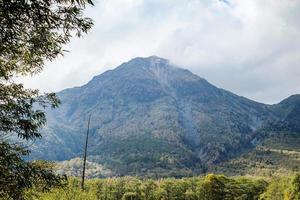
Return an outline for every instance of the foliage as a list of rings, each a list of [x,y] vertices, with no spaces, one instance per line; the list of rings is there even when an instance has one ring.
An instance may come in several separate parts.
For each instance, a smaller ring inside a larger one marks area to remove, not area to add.
[[[124,194],[122,198],[122,200],[140,200],[140,199],[139,195],[133,192],[128,192],[124,193]]]
[[[300,190],[300,175],[296,174],[292,176],[279,177],[275,177],[271,179],[263,179],[255,177],[228,177],[221,175],[210,174],[204,177],[197,177],[177,179],[169,178],[156,180],[150,179],[140,179],[131,177],[96,179],[91,179],[87,181],[86,190],[82,191],[80,188],[80,180],[76,178],[71,178],[65,187],[53,189],[47,192],[38,192],[32,189],[27,192],[26,199],[29,200],[37,199],[42,200],[64,200],[68,199],[77,200],[85,199],[102,200],[174,200],[216,200],[220,199],[225,200],[276,200],[299,200]]]
[[[52,170],[54,165],[48,162],[40,161],[28,162],[22,161],[22,156],[27,155],[28,151],[18,146],[13,146],[9,144],[5,143],[0,143],[0,176],[1,184],[0,197],[10,199],[19,199],[23,195],[24,189],[28,188],[35,187],[37,191],[44,191],[49,190],[53,187],[60,186],[63,184],[63,177],[57,176],[54,175]]]
[[[300,160],[300,134],[296,132],[274,132],[269,134],[253,149],[243,154],[239,157],[228,161],[223,163],[218,164],[208,169],[210,171],[216,173],[223,173],[227,175],[242,175],[263,176],[267,177],[268,176],[282,176],[287,175],[294,172],[299,172]]]
[[[299,173],[298,173],[291,177],[276,177],[271,180],[265,192],[261,195],[260,199],[263,200],[299,200],[300,198],[300,177]]]
[[[52,185],[56,185],[60,182],[61,178],[54,175],[49,164],[38,162],[28,162],[23,160],[29,153],[21,142],[30,142],[42,136],[39,130],[46,122],[44,110],[47,106],[58,107],[59,101],[54,93],[41,95],[38,90],[26,89],[22,84],[18,84],[14,82],[15,77],[35,74],[41,71],[46,60],[52,60],[58,56],[63,54],[63,45],[69,42],[72,35],[80,36],[91,28],[92,24],[91,19],[84,17],[82,13],[86,5],[92,4],[91,0],[54,0],[50,1],[42,0],[22,0],[18,1],[12,0],[0,0],[0,151],[0,197],[16,199],[22,199],[23,190],[34,186],[43,190],[48,189]]]
[[[176,200],[214,200],[220,199],[224,200],[239,199],[246,199],[250,200],[258,199],[259,195],[264,192],[267,186],[267,182],[261,179],[245,178],[230,178],[220,175],[210,174],[203,178],[199,177],[177,179],[171,178],[155,180],[149,179],[140,179],[131,177],[96,179],[88,180],[85,191],[80,190],[79,186],[80,180],[71,178],[67,187],[54,189],[49,192],[41,193],[34,193],[38,199],[45,200],[62,199],[60,200],[70,199],[74,200],[85,199],[112,200]],[[26,196],[28,200],[34,199],[33,191]]]
[[[10,1],[1,0],[0,3],[1,14],[0,29],[0,79],[9,80],[12,76],[20,74],[21,75],[33,74],[41,71],[45,60],[51,60],[57,57],[57,55],[62,54],[64,44],[68,43],[73,32],[78,36],[90,29],[92,25],[91,19],[82,17],[83,8],[88,4],[92,4],[92,0],[54,0],[50,1],[42,0],[38,1],[34,0],[26,1],[23,0],[19,1],[10,0]]]
[[[296,174],[292,181],[291,186],[285,196],[285,199],[294,200],[300,200],[300,174],[298,174],[300,173]]]
[[[268,135],[254,148],[229,161],[215,164],[210,166],[207,170],[198,170],[204,167],[195,157],[192,153],[190,159],[185,159],[185,149],[169,143],[159,140],[158,141],[142,135],[138,137],[134,137],[127,139],[110,141],[110,145],[105,144],[97,149],[95,155],[89,157],[90,164],[88,168],[90,178],[98,178],[127,175],[132,176],[141,176],[151,178],[176,177],[176,178],[193,176],[206,173],[220,173],[229,176],[243,175],[260,176],[268,177],[269,176],[281,176],[288,175],[294,172],[299,172],[300,168],[300,135],[295,132],[277,132]],[[81,176],[80,166],[81,168],[80,159],[73,159],[68,161],[58,162],[58,169],[59,173],[77,176]],[[94,146],[89,147],[93,150]],[[126,164],[125,168],[122,163]]]

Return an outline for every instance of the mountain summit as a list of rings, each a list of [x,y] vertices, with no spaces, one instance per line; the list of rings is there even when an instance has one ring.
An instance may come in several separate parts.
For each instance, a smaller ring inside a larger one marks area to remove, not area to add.
[[[96,76],[84,86],[64,90],[58,93],[62,103],[58,109],[47,111],[48,125],[44,130],[45,134],[44,140],[37,143],[34,152],[35,158],[39,158],[55,160],[65,160],[82,155],[83,140],[88,116],[92,114],[89,152],[89,160],[103,165],[117,175],[133,174],[148,175],[160,174],[169,175],[173,173],[185,175],[203,172],[208,165],[224,161],[254,147],[261,137],[261,130],[268,121],[278,118],[276,112],[267,105],[256,102],[216,87],[189,71],[172,65],[168,60],[155,56],[144,58],[139,57],[122,64],[115,69]]]

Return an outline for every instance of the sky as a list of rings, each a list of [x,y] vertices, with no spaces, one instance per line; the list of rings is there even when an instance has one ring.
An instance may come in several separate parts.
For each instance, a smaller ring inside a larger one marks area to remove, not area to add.
[[[75,38],[65,47],[69,52],[51,62],[47,62],[43,71],[37,75],[20,79],[26,86],[39,89],[43,92],[57,92],[64,89],[85,84],[93,77],[117,66],[135,57],[146,57],[154,55],[168,59],[173,63],[183,68],[188,69],[216,86],[257,101],[269,104],[274,104],[293,94],[300,93],[300,0],[295,0],[94,0],[96,6],[87,8],[85,14],[93,19],[95,24],[92,30],[82,38]]]

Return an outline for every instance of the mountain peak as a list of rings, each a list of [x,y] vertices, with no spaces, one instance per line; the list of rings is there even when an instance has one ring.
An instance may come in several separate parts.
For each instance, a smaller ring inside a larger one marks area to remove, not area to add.
[[[153,56],[148,57],[144,58],[150,60],[150,62],[152,62],[154,64],[170,64],[169,60],[164,58],[153,55]]]
[[[119,67],[120,71],[117,72],[121,75],[130,74],[130,78],[134,77],[143,78],[147,76],[151,79],[153,78],[157,80],[160,84],[164,85],[168,85],[170,81],[175,82],[180,81],[178,80],[184,81],[182,80],[189,81],[194,81],[205,80],[194,74],[188,70],[177,66],[173,64],[167,59],[153,55],[148,57],[136,57],[125,63],[124,63]],[[126,71],[126,73],[123,72]]]
[[[164,58],[153,55],[154,56],[144,57],[138,57],[134,58],[129,61],[125,63],[123,63],[127,66],[145,67],[149,68],[166,67],[168,66],[169,67],[171,66],[169,60],[168,60]]]
[[[121,81],[144,80],[148,80],[155,81],[160,84],[166,86],[171,82],[176,82],[180,80],[193,81],[204,80],[188,70],[179,67],[170,63],[167,59],[153,55],[148,57],[137,57],[123,63],[113,70],[110,70],[102,74],[96,76],[86,85],[90,85],[95,89],[99,88],[96,85],[102,84],[107,81],[114,81],[114,85],[118,85]]]
[[[131,59],[133,60],[137,60],[135,59],[149,61],[154,62],[165,63],[169,63],[169,60],[155,55],[151,55],[153,56],[143,57],[138,57]]]

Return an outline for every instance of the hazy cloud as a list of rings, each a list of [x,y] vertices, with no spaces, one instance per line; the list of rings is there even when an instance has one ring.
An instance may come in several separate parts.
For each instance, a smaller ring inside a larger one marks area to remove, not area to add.
[[[43,91],[58,91],[68,87],[78,86],[84,84],[94,76],[114,67],[134,57],[156,55],[170,59],[173,63],[188,69],[218,86],[255,100],[267,103],[275,103],[292,94],[300,92],[300,1],[294,0],[250,0],[158,0],[98,0],[95,7],[88,9],[86,13],[94,19],[95,27],[85,38],[73,39],[67,49],[71,51],[63,57],[57,59],[52,63],[47,63],[45,70],[40,75],[24,80],[27,86],[41,89]]]

